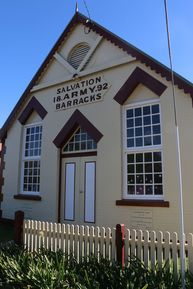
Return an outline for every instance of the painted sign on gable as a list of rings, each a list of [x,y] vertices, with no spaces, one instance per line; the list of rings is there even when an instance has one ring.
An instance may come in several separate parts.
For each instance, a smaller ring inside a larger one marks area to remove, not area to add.
[[[67,85],[59,87],[56,91],[56,95],[53,98],[53,102],[57,111],[59,110],[63,110],[77,106],[85,104],[88,104],[96,102],[102,100],[105,93],[109,88],[110,86],[108,82],[101,76],[98,76],[83,80],[81,80],[77,81]]]

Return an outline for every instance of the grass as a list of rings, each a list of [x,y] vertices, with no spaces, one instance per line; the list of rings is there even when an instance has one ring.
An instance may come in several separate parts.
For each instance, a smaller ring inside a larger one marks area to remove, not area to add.
[[[0,242],[4,242],[8,241],[13,240],[13,225],[9,223],[0,223]]]

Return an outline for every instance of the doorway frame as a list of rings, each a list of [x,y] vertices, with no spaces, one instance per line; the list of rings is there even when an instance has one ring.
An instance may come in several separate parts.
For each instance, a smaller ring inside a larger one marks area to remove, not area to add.
[[[77,157],[97,156],[97,150],[95,151],[91,151],[67,153],[63,154],[62,149],[77,129],[78,127],[82,127],[93,139],[97,144],[100,141],[103,136],[103,135],[85,116],[77,109],[76,109],[60,131],[53,141],[55,145],[59,150],[59,166],[58,187],[58,195],[57,216],[57,222],[61,223],[61,199],[62,189],[61,185],[62,181],[62,161],[64,158]],[[95,214],[95,219],[96,217],[96,212]],[[96,198],[96,194],[95,197]],[[96,203],[96,199],[95,200]]]

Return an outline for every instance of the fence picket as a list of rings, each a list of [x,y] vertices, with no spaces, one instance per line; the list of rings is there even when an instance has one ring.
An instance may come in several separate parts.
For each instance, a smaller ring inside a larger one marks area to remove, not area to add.
[[[177,277],[178,267],[178,250],[177,248],[178,236],[176,232],[175,231],[172,235],[172,252],[173,268],[174,273]]]
[[[105,229],[103,226],[100,231],[100,251],[101,257],[105,258],[105,240],[106,242],[105,237]]]
[[[73,254],[77,261],[79,262],[79,227],[77,224],[74,228],[74,254]]]
[[[32,226],[33,234],[33,250],[31,251],[36,251],[37,238],[36,229],[37,221],[33,221],[33,228]]]
[[[23,227],[24,228],[23,230],[23,234],[22,238],[23,236],[23,241],[24,247],[26,247],[28,234],[26,233],[27,229],[27,225],[26,222],[24,222]]]
[[[80,259],[81,261],[84,256],[84,226],[81,225],[80,228],[80,244],[79,249],[80,255]]]
[[[41,247],[41,224],[42,224],[39,220],[37,223],[37,246],[36,250],[38,251]]]
[[[125,264],[127,267],[129,260],[128,261],[129,257],[128,259],[129,256],[129,242],[130,230],[127,228],[125,228],[125,237],[124,235],[125,239],[125,243],[124,241],[125,245]]]
[[[49,241],[48,234],[48,222],[45,222],[44,233],[44,245],[45,249],[49,249],[49,244],[48,246]]]
[[[32,227],[32,221],[28,220],[29,230],[29,236],[30,234],[29,239],[29,251],[32,251],[32,245],[33,241],[32,240],[33,236]]]
[[[64,238],[64,243],[63,247],[64,245],[64,251],[66,255],[68,250],[68,249],[67,245],[68,247],[67,236],[67,225],[65,224],[63,224]]]
[[[55,253],[56,249],[56,223],[54,223],[53,226],[52,234],[53,238],[52,236],[53,240],[53,250]]]
[[[31,249],[30,248],[30,243],[31,245],[30,239],[31,241],[30,226],[30,222],[28,219],[27,221],[23,223],[25,224],[24,226],[25,230],[24,228],[24,234],[26,235],[26,239],[24,241],[24,245],[27,250]]]
[[[89,256],[89,234],[90,236],[89,226],[86,226],[85,229],[84,244],[84,248],[85,252],[84,255],[85,257]]]
[[[74,231],[74,227],[73,223],[70,227],[70,233],[69,237],[70,247],[70,254],[73,255],[74,249],[74,233],[75,235]]]
[[[90,233],[89,248],[89,255],[90,255],[94,256],[95,248],[95,241],[94,243],[95,237],[95,233],[94,226],[91,226],[90,229]]]
[[[54,251],[53,250],[53,234],[52,236],[53,228],[53,223],[49,223],[49,246],[50,250]]]
[[[112,260],[115,260],[116,258],[116,251],[115,246],[116,248],[115,241],[115,228],[112,228],[112,232],[111,230],[112,236],[111,242],[112,246],[112,251],[111,249],[112,253]]]
[[[100,248],[100,228],[97,226],[95,230],[95,250],[94,255],[99,261],[99,257],[101,256],[99,256]]]
[[[168,262],[170,262],[171,257],[170,256],[170,238],[171,240],[170,234],[169,232],[165,232],[164,235],[164,250],[165,254],[164,255],[164,259],[165,263]]]
[[[189,260],[188,265],[188,269],[192,274],[193,272],[193,234],[191,233],[189,233],[187,237],[187,244],[188,260]]]
[[[150,256],[151,264],[151,268],[154,269],[156,264],[156,233],[155,231],[151,231],[150,234]]]
[[[61,225],[59,222],[57,225],[57,248],[60,249],[61,249]]]
[[[157,235],[157,252],[158,268],[160,269],[162,268],[163,260],[163,234],[160,230]]]
[[[143,233],[144,243],[144,247],[143,245],[144,251],[144,263],[147,268],[149,265],[149,233],[146,229]]]
[[[55,224],[55,250],[57,251],[59,248],[59,237],[58,239],[59,235],[59,224]]]
[[[66,251],[67,255],[70,255],[70,238],[71,228],[69,224],[67,224],[66,227]]]
[[[105,254],[105,258],[108,260],[111,260],[111,229],[108,227],[106,230],[106,246],[105,250],[106,248],[105,252],[106,250]]]
[[[63,224],[61,224],[61,250],[65,253],[64,247],[65,249],[64,245],[65,231],[65,225]]]
[[[128,229],[128,256],[131,257],[131,231],[132,230]]]
[[[130,255],[133,259],[134,256],[136,256],[136,230],[132,229],[131,232],[131,248]]]
[[[40,222],[40,226],[41,230],[39,234],[40,236],[40,248],[45,248],[45,234],[44,236],[45,228],[45,222]]]
[[[137,233],[137,250],[136,257],[140,260],[142,261],[143,259],[143,234],[142,230],[138,230]]]

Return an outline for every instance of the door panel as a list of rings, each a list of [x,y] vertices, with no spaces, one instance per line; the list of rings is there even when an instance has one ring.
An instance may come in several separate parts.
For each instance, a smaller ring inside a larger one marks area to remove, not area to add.
[[[64,213],[64,219],[69,220],[74,220],[75,214],[75,179],[76,167],[76,163],[65,163],[65,194],[66,194],[64,206],[65,206]]]
[[[85,162],[85,222],[95,222],[95,196],[96,178],[96,163],[94,162]]]

